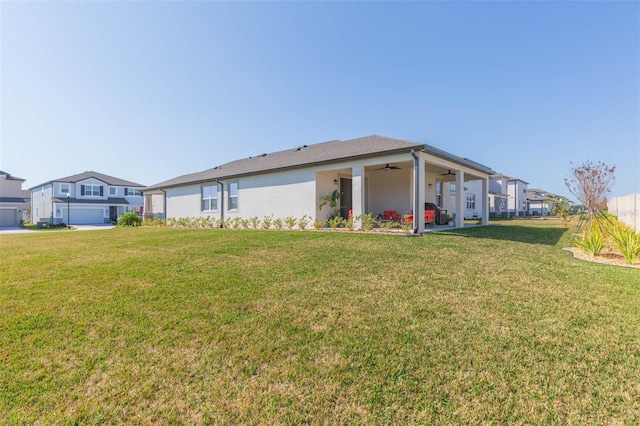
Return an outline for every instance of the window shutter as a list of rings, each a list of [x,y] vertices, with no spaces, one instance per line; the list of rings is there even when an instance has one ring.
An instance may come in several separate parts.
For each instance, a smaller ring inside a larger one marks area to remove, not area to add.
[[[129,195],[128,194],[128,188],[125,188],[124,193],[125,196]]]
[[[85,186],[83,185],[81,185],[81,195],[84,196],[85,194]]]
[[[100,186],[100,196],[104,196],[104,187],[102,186]]]

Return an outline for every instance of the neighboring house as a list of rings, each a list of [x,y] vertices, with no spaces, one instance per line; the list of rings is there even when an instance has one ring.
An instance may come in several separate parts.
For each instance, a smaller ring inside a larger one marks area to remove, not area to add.
[[[22,189],[22,185],[25,180],[14,176],[6,172],[0,171],[0,227],[12,227],[21,225],[26,218],[26,213],[28,209],[29,192]]]
[[[490,177],[489,186],[489,211],[490,217],[498,217],[525,216],[527,211],[527,190],[528,182],[502,174],[497,174]]]
[[[482,218],[485,206],[484,199],[482,195],[482,181],[478,180],[464,182],[463,191],[463,200],[462,217],[467,219]],[[435,189],[439,194],[441,190],[443,194],[442,198],[443,202],[437,206],[443,208],[449,212],[455,211],[455,205],[459,186],[453,182],[443,182]],[[490,191],[487,198],[491,196]],[[489,211],[489,217],[492,217]],[[489,181],[489,189],[490,187],[490,179]],[[459,217],[460,214],[455,215]]]
[[[113,221],[124,212],[133,211],[142,215],[143,197],[142,189],[143,185],[91,171],[56,179],[30,188],[31,194],[31,221],[35,223],[44,221],[56,224],[62,223],[71,224],[101,224]]]
[[[501,174],[495,174],[489,177],[489,191],[487,199],[482,196],[482,182],[478,180],[466,182],[464,186],[464,217],[468,219],[475,218],[481,218],[485,207],[485,199],[488,203],[488,214],[490,218],[496,217],[525,216],[527,204],[526,201],[526,192],[527,182]],[[450,208],[455,200],[457,187],[454,183],[449,183],[444,185],[444,199],[443,208]],[[438,193],[441,188],[437,188]]]
[[[527,215],[537,215],[542,216],[551,214],[559,199],[564,197],[536,188],[534,189],[527,189]]]
[[[449,207],[442,206],[442,194],[437,195],[437,189],[453,183],[462,188],[467,181],[480,180],[483,200],[488,196],[488,177],[496,172],[487,167],[428,145],[374,135],[345,141],[335,140],[237,160],[203,171],[182,176],[145,188],[145,212],[150,217],[184,218],[189,217],[211,217],[224,220],[238,217],[245,219],[272,215],[276,218],[308,216],[312,219],[326,219],[332,214],[329,207],[321,208],[323,197],[337,190],[341,193],[339,215],[346,218],[350,212],[356,217],[362,214],[382,215],[385,210],[395,210],[401,215],[408,211],[415,211],[413,227],[418,232],[424,231],[424,217],[425,203],[438,203],[439,207],[447,208],[461,218],[466,205],[465,193],[460,193]],[[480,213],[486,223],[489,214]],[[458,220],[455,225],[463,226],[462,220]]]

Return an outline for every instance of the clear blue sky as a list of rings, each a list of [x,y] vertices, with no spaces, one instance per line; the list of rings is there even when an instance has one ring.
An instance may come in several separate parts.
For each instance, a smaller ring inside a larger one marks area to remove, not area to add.
[[[94,170],[148,185],[240,158],[333,139],[346,139],[375,134],[427,143],[529,182],[530,186],[569,196],[563,181],[573,164],[600,160],[617,167],[613,196],[640,191],[640,3],[636,2],[259,2],[1,2],[1,169],[27,180],[25,188],[59,177]]]

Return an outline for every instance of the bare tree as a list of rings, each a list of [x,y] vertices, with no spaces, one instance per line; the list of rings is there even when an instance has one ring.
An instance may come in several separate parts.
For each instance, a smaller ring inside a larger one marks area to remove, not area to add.
[[[570,192],[585,206],[586,212],[589,217],[594,218],[606,208],[606,202],[607,196],[610,192],[615,180],[615,166],[609,166],[600,161],[596,163],[590,161],[586,161],[579,166],[572,166],[571,171],[571,176],[565,179],[565,184]]]

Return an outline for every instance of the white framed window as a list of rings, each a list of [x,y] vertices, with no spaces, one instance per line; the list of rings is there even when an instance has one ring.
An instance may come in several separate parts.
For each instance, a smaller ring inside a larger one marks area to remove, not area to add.
[[[440,208],[442,208],[442,182],[437,181],[436,184],[436,206]]]
[[[86,196],[102,196],[103,192],[103,187],[98,185],[81,185],[81,195]]]
[[[473,210],[477,207],[475,207],[476,203],[475,202],[475,194],[467,194],[466,201],[466,208],[469,209]]]
[[[218,209],[218,185],[213,185],[211,186],[203,186],[202,189],[202,208],[201,206],[202,211],[212,211]]]
[[[117,188],[115,187],[110,187],[109,190],[109,195],[112,196],[116,196],[117,194]]]
[[[228,186],[228,210],[237,210],[238,208],[238,194],[239,186],[238,182],[230,182]]]
[[[64,183],[60,185],[60,192],[65,194],[69,193],[69,184]]]
[[[125,196],[141,196],[144,194],[139,189],[133,188],[125,188]]]
[[[450,195],[455,195],[456,193],[457,187],[456,189],[456,184],[452,183],[449,185],[450,189]]]

